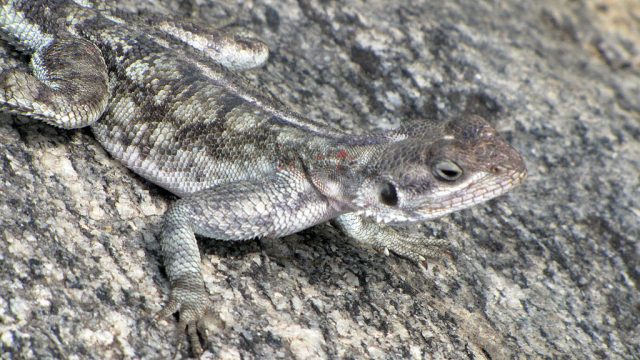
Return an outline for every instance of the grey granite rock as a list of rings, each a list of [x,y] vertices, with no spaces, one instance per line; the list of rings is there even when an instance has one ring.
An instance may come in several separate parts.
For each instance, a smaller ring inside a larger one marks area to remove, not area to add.
[[[640,4],[636,0],[528,1],[314,1],[201,1],[165,3],[167,10],[221,24],[228,15],[236,16],[232,25],[253,30],[272,47],[271,59],[265,69],[245,74],[257,86],[272,93],[299,112],[332,120],[353,131],[391,126],[420,117],[443,119],[468,113],[479,113],[493,122],[526,157],[531,175],[525,185],[506,196],[415,229],[446,237],[458,248],[452,257],[430,262],[427,275],[405,260],[376,253],[345,242],[339,233],[326,224],[284,239],[228,244],[203,240],[205,280],[220,313],[211,316],[209,356],[226,359],[253,358],[434,358],[438,359],[569,358],[630,359],[640,355]],[[0,122],[0,358],[168,358],[182,338],[174,338],[175,321],[151,322],[167,295],[168,283],[162,271],[157,240],[160,218],[173,196],[131,174],[102,150],[87,130],[65,131],[3,115]],[[153,1],[141,4],[129,0],[121,6],[142,6],[162,12]],[[176,356],[188,356],[184,345]]]

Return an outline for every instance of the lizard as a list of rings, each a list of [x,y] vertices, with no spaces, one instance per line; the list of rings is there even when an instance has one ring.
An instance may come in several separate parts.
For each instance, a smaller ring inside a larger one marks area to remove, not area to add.
[[[254,37],[224,31],[184,19],[168,19],[116,11],[89,0],[1,0],[0,5],[0,35],[7,46],[23,57],[16,59],[0,58],[0,111],[28,117],[68,130],[89,126],[98,142],[115,158],[138,175],[180,197],[164,213],[160,241],[164,263],[171,287],[168,301],[155,317],[163,319],[179,312],[179,328],[186,333],[195,355],[203,352],[199,337],[203,318],[212,308],[202,275],[196,235],[226,241],[285,236],[331,220],[346,236],[387,253],[391,252],[417,262],[439,255],[450,244],[444,239],[404,234],[392,225],[424,222],[480,203],[505,193],[523,182],[528,173],[521,155],[484,119],[473,114],[444,121],[420,119],[394,129],[353,135],[323,120],[310,119],[287,109],[282,103],[246,84],[236,72],[261,67],[268,59],[268,46]]]

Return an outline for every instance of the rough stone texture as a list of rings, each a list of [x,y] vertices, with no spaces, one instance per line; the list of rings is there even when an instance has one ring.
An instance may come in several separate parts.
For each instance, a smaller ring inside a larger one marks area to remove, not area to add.
[[[531,174],[526,184],[509,195],[417,228],[450,239],[457,249],[453,257],[432,261],[426,275],[405,260],[368,251],[347,242],[327,224],[284,239],[230,244],[203,240],[205,279],[220,312],[211,316],[208,356],[226,359],[253,358],[434,358],[438,359],[569,358],[629,359],[640,355],[640,4],[635,0],[532,1],[306,1],[199,1],[165,4],[171,11],[218,24],[227,16],[237,16],[234,25],[254,31],[273,48],[267,68],[246,74],[257,86],[276,95],[299,112],[333,121],[353,131],[393,126],[412,118],[447,118],[467,113],[479,113],[494,123],[525,156]],[[183,339],[174,337],[175,320],[154,323],[151,318],[166,298],[169,284],[162,271],[157,238],[161,216],[173,196],[135,176],[112,159],[98,145],[88,130],[66,131],[2,116],[0,127],[0,358],[168,358]],[[176,355],[184,358],[189,354],[183,345]],[[164,11],[149,3],[138,6]]]

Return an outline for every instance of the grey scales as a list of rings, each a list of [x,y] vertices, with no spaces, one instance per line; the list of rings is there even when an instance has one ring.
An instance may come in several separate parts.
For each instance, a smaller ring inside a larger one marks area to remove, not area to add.
[[[169,300],[156,317],[163,318],[179,312],[179,327],[187,333],[194,355],[204,352],[199,337],[201,319],[213,308],[203,282],[196,235],[221,240],[243,240],[263,237],[278,238],[330,220],[350,238],[386,252],[392,252],[419,263],[428,257],[435,257],[448,247],[447,240],[403,234],[391,225],[422,222],[471,206],[503,194],[526,179],[526,168],[520,155],[481,117],[470,115],[446,121],[423,119],[408,122],[396,130],[355,135],[340,130],[321,119],[310,119],[286,109],[280,102],[252,88],[233,72],[259,67],[268,60],[268,46],[251,36],[219,30],[181,19],[162,19],[117,11],[99,1],[43,0],[0,1],[0,34],[17,56],[2,59],[0,77],[0,109],[9,113],[33,118],[69,130],[89,125],[98,142],[115,158],[137,174],[180,197],[166,212],[160,239],[165,266],[171,285]]]

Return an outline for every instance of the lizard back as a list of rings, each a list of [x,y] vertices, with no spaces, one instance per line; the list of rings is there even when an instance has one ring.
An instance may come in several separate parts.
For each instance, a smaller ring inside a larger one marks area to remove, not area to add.
[[[99,121],[91,124],[91,129],[100,143],[112,156],[143,177],[180,196],[227,182],[260,178],[274,173],[280,166],[296,166],[300,145],[320,147],[343,136],[340,131],[331,129],[329,124],[315,122],[287,110],[275,100],[260,94],[231,71],[219,64],[204,51],[199,51],[179,37],[181,29],[139,22],[133,25],[119,19],[116,15],[81,6],[72,1],[58,0],[39,4],[24,5],[23,13],[30,24],[36,24],[41,39],[52,33],[57,37],[67,33],[87,39],[96,45],[102,53],[109,73],[110,97],[107,107]],[[48,19],[65,19],[64,23]],[[250,47],[255,45],[247,42],[242,44]],[[254,49],[248,48],[249,57]]]

